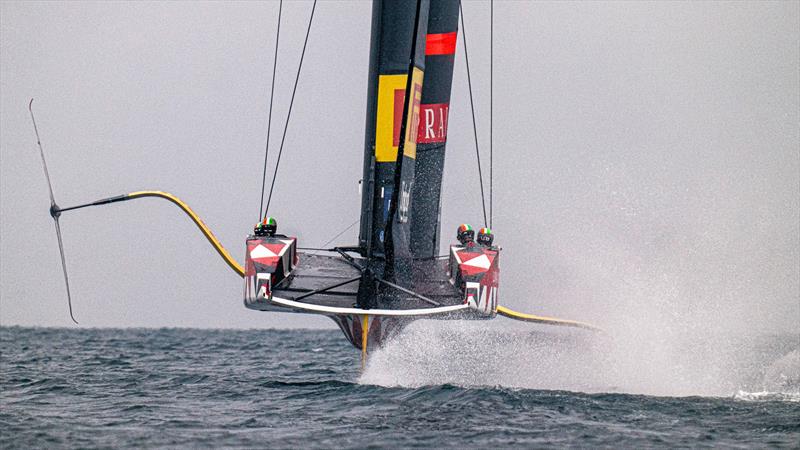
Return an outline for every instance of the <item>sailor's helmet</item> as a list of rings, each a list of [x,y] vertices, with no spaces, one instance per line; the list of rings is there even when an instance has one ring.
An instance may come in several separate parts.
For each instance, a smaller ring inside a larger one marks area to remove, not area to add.
[[[492,245],[493,239],[493,234],[491,228],[485,227],[479,230],[477,237],[477,242],[480,244],[488,247]]]
[[[263,221],[262,220],[262,225],[264,228],[267,234],[272,235],[276,233],[277,229],[277,221],[272,217],[265,217]]]
[[[461,224],[457,230],[457,239],[462,243],[470,242],[474,240],[474,231],[472,227],[468,224]]]

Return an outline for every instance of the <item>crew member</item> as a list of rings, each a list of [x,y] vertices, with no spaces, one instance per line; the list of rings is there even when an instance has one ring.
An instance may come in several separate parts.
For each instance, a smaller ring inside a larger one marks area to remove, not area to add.
[[[266,236],[266,231],[265,227],[262,222],[258,222],[254,227],[254,236],[258,237],[262,237]]]
[[[493,238],[493,234],[491,228],[484,227],[479,230],[477,237],[477,241],[480,245],[488,248],[492,247]]]
[[[469,246],[474,246],[474,230],[470,225],[466,224],[461,224],[457,230],[457,239],[462,245]]]
[[[277,223],[275,219],[271,217],[265,217],[262,221],[256,224],[254,228],[254,235],[260,237],[274,237],[277,229]]]
[[[276,220],[272,217],[265,217],[262,223],[266,231],[266,235],[270,237],[274,237],[276,233],[277,229],[277,224]]]

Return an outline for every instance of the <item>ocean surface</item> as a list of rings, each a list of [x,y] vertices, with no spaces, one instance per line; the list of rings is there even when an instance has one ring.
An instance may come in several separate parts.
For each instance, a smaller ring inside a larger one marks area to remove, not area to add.
[[[111,447],[224,447],[329,448],[352,447],[777,447],[800,447],[800,338],[796,335],[766,336],[739,342],[710,343],[661,353],[653,361],[625,361],[626,355],[641,359],[636,349],[613,349],[614,344],[572,333],[472,327],[440,322],[415,324],[384,348],[373,353],[364,372],[360,369],[359,354],[336,330],[71,329],[0,327],[0,448]],[[702,352],[712,344],[716,357]]]

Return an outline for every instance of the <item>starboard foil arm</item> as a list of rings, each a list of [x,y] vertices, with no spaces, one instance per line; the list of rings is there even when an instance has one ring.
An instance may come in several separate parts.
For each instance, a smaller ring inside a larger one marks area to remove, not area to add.
[[[592,325],[583,322],[570,320],[560,319],[523,313],[517,312],[502,306],[497,306],[496,310],[498,314],[511,319],[520,321],[544,324],[549,325],[571,327],[581,328],[593,331],[602,331],[601,329]]]

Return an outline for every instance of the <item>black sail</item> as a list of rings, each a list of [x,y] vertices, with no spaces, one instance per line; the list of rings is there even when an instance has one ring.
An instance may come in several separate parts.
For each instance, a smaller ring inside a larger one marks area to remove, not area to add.
[[[362,194],[362,213],[359,242],[363,255],[372,258],[386,257],[387,230],[391,236],[393,244],[389,254],[399,259],[410,257],[410,205],[416,155],[416,134],[421,100],[425,58],[425,38],[430,0],[374,0],[373,5],[371,42]],[[405,112],[405,93],[409,80],[409,73],[412,73],[411,88],[414,94]],[[404,139],[400,139],[404,120],[407,124]],[[398,162],[398,152],[402,147],[403,153]],[[399,167],[399,180],[394,176]],[[385,228],[387,224],[391,224],[391,232]],[[396,196],[397,201],[393,208],[392,201]],[[417,47],[411,51],[414,41]]]
[[[394,175],[406,81],[408,72],[416,3],[415,1],[375,0],[373,4],[372,30],[362,193],[362,214],[359,238],[359,245],[364,256],[384,257],[385,226],[394,189]],[[427,8],[427,26],[418,28],[418,38],[425,34],[425,39],[417,39],[416,67],[425,71],[421,103],[417,117],[418,123],[415,168],[409,215],[411,224],[410,248],[415,259],[434,256],[438,251],[440,196],[459,13],[458,0],[431,0],[421,5],[423,19]]]
[[[411,206],[411,250],[414,258],[431,258],[438,255],[439,243],[442,175],[444,166],[449,107],[452,83],[459,14],[459,0],[431,0],[428,23],[425,53],[425,79],[420,110],[416,152],[415,176]]]
[[[385,254],[384,277],[405,287],[412,288],[413,257],[411,251],[411,213],[412,195],[415,178],[416,152],[420,110],[423,88],[426,36],[429,7],[429,1],[417,0],[412,38],[412,46],[403,102],[402,116],[394,176],[394,186],[389,207],[389,219],[385,225],[384,254]]]
[[[409,289],[414,289],[413,275],[415,259],[430,258],[438,253],[441,187],[459,8],[457,0],[374,0],[372,15],[372,27],[362,190],[362,209],[359,245],[362,255],[368,258],[376,275]],[[364,302],[367,293],[358,296],[363,306],[376,306]]]

